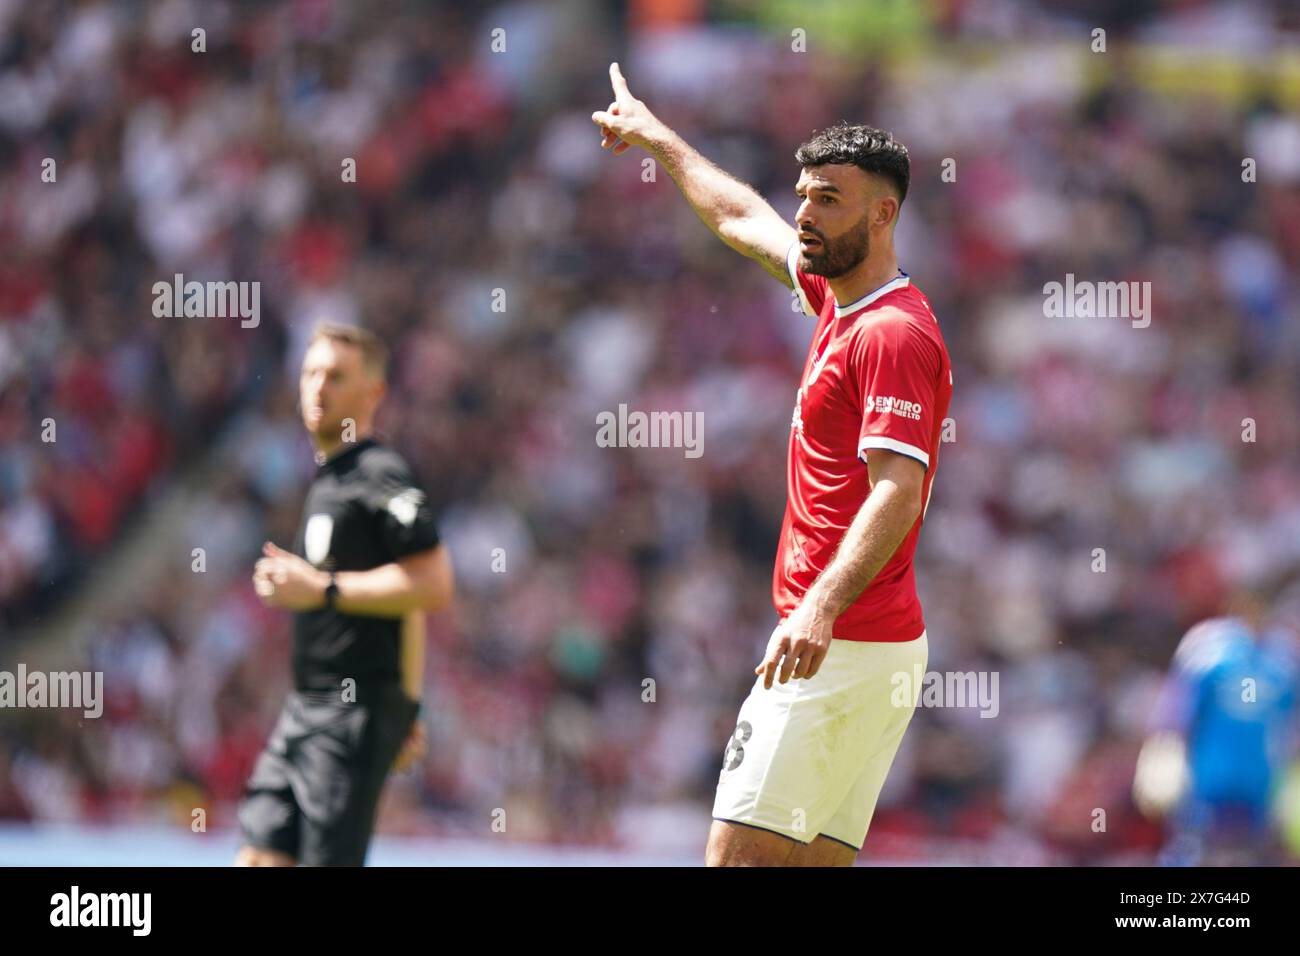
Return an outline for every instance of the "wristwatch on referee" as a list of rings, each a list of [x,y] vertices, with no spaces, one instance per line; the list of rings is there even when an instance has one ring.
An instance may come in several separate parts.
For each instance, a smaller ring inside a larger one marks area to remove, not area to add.
[[[335,610],[339,592],[334,571],[330,571],[329,576],[329,581],[324,591],[325,608],[329,610]]]

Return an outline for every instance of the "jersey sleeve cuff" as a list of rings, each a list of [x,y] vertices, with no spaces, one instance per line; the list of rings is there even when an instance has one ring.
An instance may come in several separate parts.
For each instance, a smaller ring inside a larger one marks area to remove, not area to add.
[[[440,535],[433,527],[426,530],[420,530],[412,536],[389,544],[389,549],[393,560],[401,560],[423,552],[431,551],[437,549],[442,543]]]
[[[930,461],[928,453],[913,445],[891,438],[883,436],[866,436],[861,439],[859,447],[859,457],[866,464],[866,449],[871,448],[879,448],[888,450],[911,457],[921,462],[928,471]]]
[[[796,235],[788,250],[786,260],[787,270],[793,284],[793,288],[800,300],[805,315],[812,317],[817,317],[817,313],[813,311],[798,277],[796,263],[798,252],[798,236]]]

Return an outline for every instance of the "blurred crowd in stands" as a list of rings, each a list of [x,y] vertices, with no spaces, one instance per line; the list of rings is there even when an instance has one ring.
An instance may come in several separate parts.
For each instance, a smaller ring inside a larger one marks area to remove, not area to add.
[[[934,672],[997,672],[998,715],[967,707],[919,709],[890,777],[867,842],[868,857],[1020,863],[1149,861],[1163,834],[1133,808],[1128,789],[1156,687],[1181,633],[1232,597],[1300,567],[1300,90],[1259,69],[1227,92],[1148,74],[1143,51],[1226,39],[1216,56],[1263,61],[1300,26],[1284,4],[1147,3],[1092,54],[1088,21],[1012,2],[944,2],[909,49],[824,52],[814,23],[804,53],[791,50],[790,32],[723,3],[515,3],[485,8],[305,0],[279,3],[0,3],[0,652],[0,666],[93,579],[184,477],[200,481],[198,502],[158,540],[176,559],[82,632],[65,667],[104,671],[105,715],[17,711],[0,721],[0,820],[189,823],[203,806],[209,829],[233,826],[233,806],[288,687],[289,617],[260,606],[249,578],[264,539],[290,544],[314,462],[296,412],[297,369],[306,334],[320,318],[365,324],[385,336],[395,356],[379,434],[407,455],[437,502],[461,589],[454,612],[430,619],[426,682],[429,759],[389,786],[380,832],[492,836],[493,810],[507,810],[507,838],[631,847],[700,846],[724,747],[772,626],[771,569],[785,497],[785,451],[793,399],[811,328],[783,287],[719,243],[691,213],[664,170],[602,151],[589,114],[611,100],[605,66],[619,58],[634,93],[709,157],[793,214],[794,149],[815,130],[844,119],[891,128],[912,150],[912,185],[897,236],[900,264],[931,299],[955,364],[952,440],[944,444],[917,562]],[[154,318],[152,285],[184,278],[261,282],[262,320]],[[597,446],[596,416],[628,408],[704,413],[704,453]],[[1076,280],[1150,282],[1152,322],[1046,316],[1043,286]]]

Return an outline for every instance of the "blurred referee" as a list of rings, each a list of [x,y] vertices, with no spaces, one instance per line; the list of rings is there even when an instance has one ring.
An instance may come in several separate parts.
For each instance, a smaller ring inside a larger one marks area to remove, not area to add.
[[[373,418],[386,390],[387,347],[372,333],[349,325],[317,325],[303,361],[299,390],[303,421],[317,451],[318,473],[308,492],[292,554],[267,541],[253,574],[255,590],[266,605],[294,611],[293,688],[248,782],[238,815],[245,839],[236,866],[363,865],[373,828],[379,799],[390,767],[400,769],[420,757],[424,747],[422,725],[417,721],[423,661],[424,612],[446,607],[453,593],[452,569],[426,496],[402,457],[371,437]]]

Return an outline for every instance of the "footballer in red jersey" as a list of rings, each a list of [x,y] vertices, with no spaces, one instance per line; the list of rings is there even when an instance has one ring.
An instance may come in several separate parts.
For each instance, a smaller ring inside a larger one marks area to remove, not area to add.
[[[797,294],[804,312],[817,320],[795,400],[788,451],[788,498],[773,576],[773,601],[780,617],[723,757],[706,857],[710,865],[850,865],[862,847],[881,788],[915,707],[928,656],[927,638],[911,563],[928,503],[953,384],[948,352],[928,300],[897,265],[892,236],[911,179],[907,149],[889,133],[872,127],[842,124],[819,132],[796,150],[798,210],[792,227],[754,190],[711,164],[632,96],[617,64],[609,69],[616,100],[591,116],[616,156],[639,145],[667,170],[692,208],[723,242],[755,261]]]

